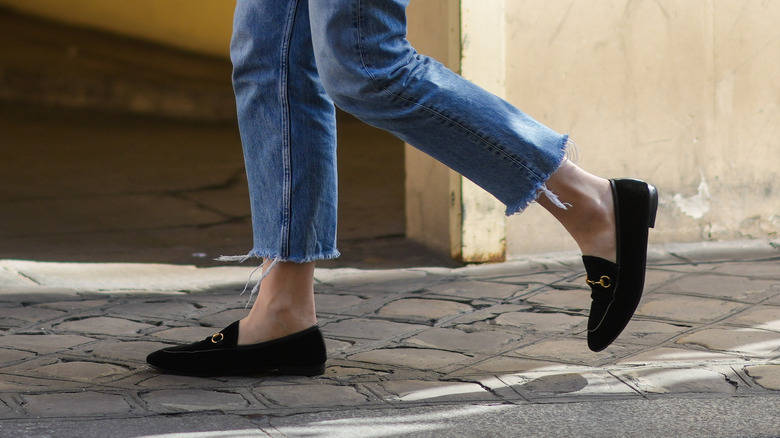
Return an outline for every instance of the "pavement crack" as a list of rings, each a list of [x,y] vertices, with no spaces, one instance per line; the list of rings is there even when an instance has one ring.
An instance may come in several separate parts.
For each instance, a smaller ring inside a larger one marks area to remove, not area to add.
[[[735,380],[730,378],[730,376],[726,375],[724,375],[724,377],[727,383],[731,385],[737,390],[739,389],[739,382]]]
[[[695,262],[690,259],[683,256],[670,251],[668,254],[673,257],[682,261],[686,264],[688,264],[694,266],[698,266],[698,263]]]
[[[242,182],[243,176],[245,171],[243,166],[235,171],[222,182],[215,183],[192,188],[168,192],[174,194],[191,193],[195,193],[211,191],[230,190]]]
[[[15,273],[23,278],[32,282],[36,284],[34,285],[40,286],[43,284],[41,283],[34,278],[29,275],[28,275],[23,272],[14,270]],[[7,268],[3,268],[6,269],[7,271]]]

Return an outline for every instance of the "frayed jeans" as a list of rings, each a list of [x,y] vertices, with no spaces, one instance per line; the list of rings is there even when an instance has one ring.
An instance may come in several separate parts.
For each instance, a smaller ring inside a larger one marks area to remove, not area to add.
[[[567,137],[552,131],[505,101],[489,93],[413,49],[406,38],[406,0],[238,0],[231,46],[234,87],[249,187],[254,238],[253,250],[246,256],[302,263],[339,256],[336,244],[337,199],[336,125],[334,104],[368,124],[384,129],[433,157],[485,189],[507,206],[507,215],[519,212],[537,197],[545,182],[564,159]]]

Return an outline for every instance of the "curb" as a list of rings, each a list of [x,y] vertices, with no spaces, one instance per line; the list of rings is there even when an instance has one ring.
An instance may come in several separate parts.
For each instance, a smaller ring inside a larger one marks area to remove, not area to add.
[[[12,294],[42,292],[74,293],[87,292],[128,293],[137,292],[199,292],[216,289],[241,289],[257,267],[227,266],[199,268],[193,266],[127,263],[65,263],[34,261],[0,260],[0,294]],[[579,252],[558,252],[530,256],[501,263],[472,265],[456,268],[408,268],[380,270],[369,270],[350,268],[317,269],[315,276],[317,283],[356,285],[387,281],[414,282],[430,276],[447,277],[496,277],[544,272],[574,272],[582,270]],[[652,266],[755,261],[780,260],[780,241],[765,240],[753,240],[650,245],[648,252],[648,263]]]

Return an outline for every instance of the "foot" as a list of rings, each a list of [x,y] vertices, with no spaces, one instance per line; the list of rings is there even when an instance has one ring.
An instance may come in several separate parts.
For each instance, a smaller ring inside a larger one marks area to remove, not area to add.
[[[655,187],[642,181],[627,179],[611,181],[614,201],[617,208],[616,215],[617,263],[597,257],[582,256],[587,273],[587,283],[591,286],[593,299],[588,324],[588,345],[591,350],[600,351],[610,345],[620,334],[630,321],[638,305],[643,293],[646,263],[648,232],[654,225],[658,201],[658,196]]]
[[[181,346],[165,348],[152,353],[147,358],[147,363],[153,368],[163,372],[180,375],[207,376],[252,375],[294,375],[313,376],[324,373],[326,358],[326,350],[321,333],[317,325],[273,341],[244,346],[236,345],[239,332],[238,320],[226,328],[199,342]]]
[[[546,182],[546,186],[563,202],[570,205],[566,210],[557,206],[544,196],[540,196],[537,202],[552,214],[564,227],[574,239],[583,254],[602,258],[612,262],[616,262],[616,226],[614,201],[610,182],[585,171],[567,160],[560,167]]]
[[[276,339],[299,332],[317,324],[314,296],[314,272],[315,266],[314,262],[301,264],[286,262],[279,262],[275,266],[262,281],[256,299],[248,316],[240,321],[239,326],[238,345],[251,345]]]
[[[613,262],[617,262],[617,245],[615,211],[614,201],[610,181],[602,180],[592,188],[592,197],[587,208],[583,208],[584,214],[582,214],[579,221],[571,227],[571,232],[583,255],[598,257]]]

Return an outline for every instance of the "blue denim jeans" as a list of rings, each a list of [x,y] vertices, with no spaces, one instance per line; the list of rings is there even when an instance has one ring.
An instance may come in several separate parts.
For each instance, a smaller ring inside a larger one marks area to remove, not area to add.
[[[248,256],[300,263],[339,256],[336,245],[337,185],[335,105],[371,125],[386,130],[433,157],[485,189],[507,206],[507,215],[519,212],[535,199],[544,183],[564,159],[567,137],[549,129],[510,104],[457,75],[433,59],[417,53],[406,40],[406,0],[238,0],[231,49],[239,124],[248,178],[255,246]]]

